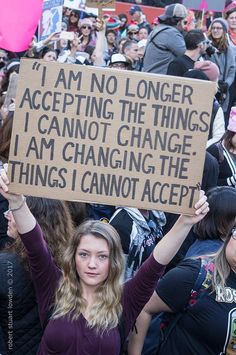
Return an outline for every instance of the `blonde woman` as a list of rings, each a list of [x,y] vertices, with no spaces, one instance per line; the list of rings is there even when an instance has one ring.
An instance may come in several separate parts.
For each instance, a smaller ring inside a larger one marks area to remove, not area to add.
[[[194,216],[181,216],[172,229],[157,245],[153,253],[142,266],[133,279],[129,281],[123,286],[122,278],[124,269],[123,255],[119,236],[113,227],[100,221],[86,221],[79,227],[70,241],[64,256],[64,261],[61,272],[54,264],[42,235],[40,228],[27,206],[23,196],[9,193],[8,189],[9,181],[6,172],[3,168],[0,172],[0,193],[9,201],[9,205],[15,219],[17,227],[28,254],[39,307],[40,320],[42,324],[47,323],[38,354],[43,355],[50,354],[77,355],[119,355],[122,343],[119,331],[119,320],[123,319],[125,337],[129,334],[137,316],[151,296],[157,282],[164,270],[164,265],[168,264],[186,237],[193,224],[202,219],[209,210],[206,197],[202,196],[195,206],[196,211]],[[47,324],[48,314],[53,306],[52,314]]]

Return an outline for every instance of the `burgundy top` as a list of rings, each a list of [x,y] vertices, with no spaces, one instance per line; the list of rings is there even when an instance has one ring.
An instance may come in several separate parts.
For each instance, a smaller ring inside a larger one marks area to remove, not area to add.
[[[41,342],[38,354],[43,355],[55,354],[72,355],[118,355],[120,351],[120,339],[118,327],[112,329],[106,332],[101,336],[97,335],[95,330],[86,326],[86,319],[81,315],[77,321],[70,321],[65,318],[61,318],[54,320],[49,320]],[[33,230],[20,236],[28,252],[29,259],[32,277],[35,287],[37,300],[39,305],[39,311],[41,323],[43,324],[48,314],[48,310],[53,301],[55,293],[61,273],[54,263],[48,250],[46,242],[45,243],[39,224]],[[128,335],[138,315],[151,296],[156,287],[156,283],[163,273],[165,267],[156,262],[152,254],[140,268],[134,278],[125,283],[122,296],[123,316],[126,336]]]

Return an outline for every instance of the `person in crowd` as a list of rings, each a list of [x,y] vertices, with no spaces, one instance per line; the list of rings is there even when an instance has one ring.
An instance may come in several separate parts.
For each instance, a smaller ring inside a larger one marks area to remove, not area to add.
[[[149,33],[153,30],[152,29],[150,25],[145,19],[143,15],[143,13],[141,7],[137,5],[134,5],[130,8],[129,13],[131,17],[131,24],[136,24],[139,28],[140,29],[141,27],[145,27],[147,28]]]
[[[155,291],[149,302],[145,306],[136,323],[137,334],[133,333],[129,343],[130,348],[129,355],[141,355],[143,340],[152,314],[159,312],[164,312],[164,320],[162,330],[162,341],[160,341],[157,352],[159,355],[166,354],[180,355],[185,354],[194,355],[199,354],[203,355],[228,354],[233,354],[235,347],[235,342],[233,332],[234,326],[236,301],[234,296],[236,287],[235,280],[235,251],[236,247],[235,242],[236,238],[235,219],[234,220],[234,226],[231,230],[229,225],[228,234],[223,236],[225,240],[223,246],[214,257],[208,256],[191,259],[187,259],[175,268],[168,272],[158,283]]]
[[[1,84],[3,79],[5,75],[5,69],[8,62],[8,54],[5,50],[0,48],[0,86],[1,88]]]
[[[120,53],[117,53],[112,55],[108,63],[108,67],[111,68],[127,70],[132,70],[132,64],[130,60],[124,55]],[[113,207],[112,212],[112,214],[115,210]],[[110,214],[109,218],[109,220],[111,216]]]
[[[78,10],[73,9],[70,14],[69,16],[68,25],[67,31],[72,32],[76,32],[74,33],[78,32],[78,27],[79,23],[80,15]]]
[[[224,114],[222,108],[215,97],[213,100],[211,116],[209,130],[207,143],[206,148],[213,144],[219,141],[225,132],[225,125]],[[197,61],[194,65],[194,69],[186,72],[184,75],[184,77],[210,81],[214,82],[216,85],[216,93],[217,91],[217,84],[219,77],[219,70],[216,64],[212,62],[208,61]]]
[[[138,32],[138,37],[139,41],[145,39],[149,38],[148,37],[148,29],[145,27],[141,27]]]
[[[122,344],[121,336],[117,327],[123,318],[124,339],[128,335],[138,315],[153,292],[157,281],[164,271],[164,267],[174,255],[185,238],[192,225],[201,220],[209,210],[206,198],[203,194],[195,206],[195,214],[191,216],[181,216],[173,228],[157,245],[152,254],[142,266],[133,279],[122,285],[122,277],[124,269],[124,259],[119,236],[111,225],[100,221],[88,221],[80,225],[69,242],[63,258],[62,272],[56,267],[51,257],[39,226],[27,206],[25,199],[22,195],[11,194],[8,189],[9,181],[6,170],[2,169],[0,173],[0,192],[9,202],[9,206],[14,216],[17,228],[28,254],[32,276],[35,286],[41,324],[47,322],[38,353],[42,354],[53,352],[66,355],[79,353],[119,355]]]
[[[133,40],[138,41],[139,27],[135,24],[130,24],[127,29],[127,37],[131,40]]]
[[[50,47],[45,47],[40,51],[39,56],[39,58],[45,61],[50,62],[56,62],[58,57],[58,51],[53,49]]]
[[[208,34],[208,38],[212,41],[213,46],[217,49],[214,54],[210,55],[206,55],[206,59],[208,59],[218,65],[220,71],[220,75],[218,83],[219,91],[216,96],[223,109],[224,113],[227,113],[229,101],[229,88],[234,81],[235,73],[235,62],[232,47],[229,45],[227,33],[228,27],[227,21],[222,18],[215,18],[212,22],[210,26]],[[228,118],[226,115],[226,125],[227,127]]]
[[[235,223],[236,211],[236,192],[235,188],[228,186],[220,186],[209,190],[206,194],[208,201],[210,210],[206,217],[201,221],[193,228],[196,235],[196,240],[191,246],[187,252],[185,258],[195,257],[208,254],[216,253],[224,243],[224,239],[227,234],[229,229],[234,227]]]
[[[118,38],[121,38],[119,39],[126,37],[127,35],[128,22],[128,18],[126,14],[124,13],[122,13],[118,15],[120,22],[121,22],[118,30]]]
[[[208,147],[207,151],[213,155],[217,160],[219,164],[219,169],[218,186],[231,186],[236,187],[236,107],[232,107],[231,109],[228,126],[226,131],[220,141]]]
[[[6,354],[15,354],[36,355],[43,331],[39,318],[38,307],[33,284],[31,278],[28,258],[24,247],[19,237],[13,215],[10,211],[5,213],[8,223],[8,235],[12,240],[11,244],[6,246],[0,253],[0,272],[1,276],[0,293],[0,326],[2,330],[5,347],[7,350]],[[56,265],[60,268],[62,261],[62,254],[69,240],[73,233],[73,226],[69,210],[63,201],[34,197],[27,197],[27,203],[31,211],[37,218],[40,223],[42,229],[50,251]],[[9,284],[11,287],[12,296],[10,309],[9,307]],[[12,337],[9,335],[12,330]],[[9,310],[11,314],[9,318]]]
[[[90,19],[86,18],[79,20],[79,39],[80,43],[78,47],[78,49],[80,52],[84,52],[86,50],[87,46],[91,46],[95,47],[96,43],[96,40],[93,33],[93,23]]]
[[[142,209],[123,207],[119,207],[111,218],[109,223],[116,229],[120,236],[122,248],[126,257],[125,280],[132,278],[145,260],[149,257],[156,245],[161,239],[163,237],[162,228],[166,221],[164,212],[158,211],[150,211]]]
[[[167,70],[167,75],[180,76],[182,77],[188,70],[192,70],[196,61],[200,59],[202,55],[206,53],[207,46],[209,41],[206,38],[202,30],[197,29],[193,29],[186,33],[184,39],[186,47],[186,51],[183,55],[179,56],[170,63]]]
[[[146,50],[143,62],[143,71],[148,72],[160,74],[166,74],[167,72],[168,66],[176,57],[184,54],[186,50],[185,42],[182,34],[180,31],[182,24],[182,20],[186,18],[187,14],[187,9],[181,4],[173,4],[166,7],[164,14],[159,16],[159,24],[153,32],[150,35],[147,43]]]
[[[112,54],[118,53],[118,52],[117,34],[115,30],[107,30],[106,32],[107,48],[109,58]]]
[[[6,94],[10,80],[11,74],[14,73],[19,73],[20,64],[20,60],[17,58],[16,58],[9,60],[8,63],[5,68],[5,74],[1,84],[0,95],[2,95]]]
[[[230,47],[232,48],[234,56],[235,62],[236,64],[236,3],[234,0],[232,3],[228,5],[225,9],[225,19],[227,20],[228,26],[228,36]],[[230,87],[229,88],[229,98],[228,109],[226,115],[228,117],[230,110],[232,106],[235,106],[236,100],[236,73],[234,79],[234,80]]]
[[[141,64],[138,52],[138,45],[136,41],[134,40],[127,40],[123,45],[123,54],[125,54],[129,59],[132,63],[132,66],[133,70],[137,70],[138,71],[140,70],[140,66]]]

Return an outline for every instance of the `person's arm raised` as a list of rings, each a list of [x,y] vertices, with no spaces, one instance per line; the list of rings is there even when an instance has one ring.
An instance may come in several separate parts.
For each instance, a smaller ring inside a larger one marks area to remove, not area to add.
[[[4,164],[4,169],[0,169],[0,193],[8,200],[9,204],[9,210],[11,210],[14,216],[14,217],[16,224],[17,229],[20,234],[23,234],[33,230],[36,224],[36,221],[34,217],[27,206],[25,197],[22,195],[13,194],[9,192],[9,188],[8,187],[10,182],[9,181],[7,174],[7,164]]]
[[[181,215],[170,231],[166,234],[156,246],[153,253],[154,257],[159,264],[166,265],[170,262],[175,255],[186,238],[193,225],[202,220],[209,210],[209,206],[205,195],[203,191],[201,191],[200,198],[198,202],[194,206],[195,210],[195,214],[193,216]]]

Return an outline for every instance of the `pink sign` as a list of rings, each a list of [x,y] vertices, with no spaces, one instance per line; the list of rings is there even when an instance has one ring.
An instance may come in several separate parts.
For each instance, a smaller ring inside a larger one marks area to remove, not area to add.
[[[221,12],[224,10],[225,4],[225,0],[183,0],[182,3],[184,5],[188,8],[190,9],[197,10],[212,11]]]
[[[43,0],[1,0],[0,23],[0,47],[10,51],[17,52],[27,50],[29,45],[36,30],[42,11],[42,6]]]

